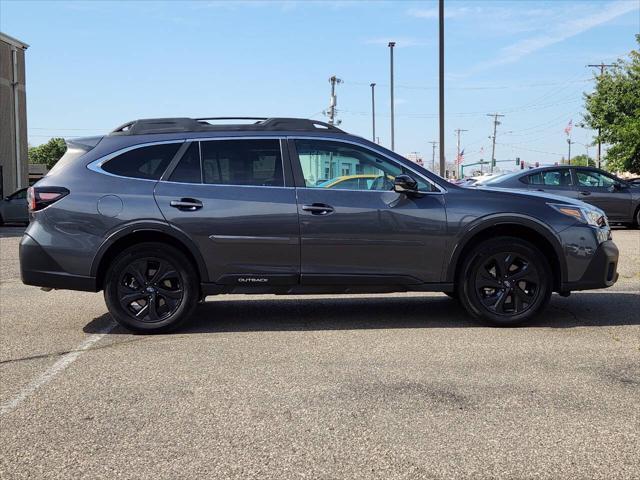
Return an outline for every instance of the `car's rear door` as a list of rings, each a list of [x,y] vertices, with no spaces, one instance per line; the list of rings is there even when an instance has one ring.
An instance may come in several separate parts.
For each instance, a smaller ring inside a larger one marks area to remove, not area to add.
[[[618,180],[604,173],[594,169],[582,168],[574,168],[575,181],[579,199],[586,202],[594,205],[604,210],[610,220],[623,222],[632,220],[632,196],[629,188],[625,188]]]
[[[319,138],[290,138],[289,142],[296,183],[301,236],[301,281],[303,285],[312,284],[332,285],[337,284],[407,284],[440,281],[446,228],[446,216],[443,196],[437,187],[391,158],[357,143]],[[393,178],[400,173],[408,173],[420,182],[420,186],[426,193],[419,198],[393,192]],[[323,187],[317,184],[317,178],[334,178],[345,175],[371,175],[370,181],[357,183],[353,189]]]
[[[184,231],[194,240],[206,260],[210,281],[230,285],[254,286],[289,285],[298,283],[300,251],[297,205],[289,167],[283,154],[281,139],[276,137],[227,138],[189,142],[181,158],[173,162],[155,189],[155,198],[166,220]]]

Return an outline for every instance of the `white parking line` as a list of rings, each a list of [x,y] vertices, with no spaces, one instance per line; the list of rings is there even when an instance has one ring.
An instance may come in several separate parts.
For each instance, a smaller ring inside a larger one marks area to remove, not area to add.
[[[56,376],[68,367],[72,363],[83,353],[109,333],[117,324],[111,323],[102,329],[97,333],[91,335],[82,342],[73,350],[65,354],[43,373],[31,382],[13,398],[9,400],[0,406],[0,416],[10,413],[26,399],[33,394],[40,388],[47,384]]]

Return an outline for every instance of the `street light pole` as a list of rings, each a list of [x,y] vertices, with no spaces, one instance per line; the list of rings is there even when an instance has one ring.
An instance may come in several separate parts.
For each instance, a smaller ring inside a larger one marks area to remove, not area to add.
[[[440,166],[440,176],[445,179],[445,121],[444,117],[445,113],[444,80],[444,0],[439,0],[439,130]]]
[[[575,143],[576,143],[571,140],[571,138],[567,138],[568,148],[568,165],[571,165],[571,145]]]
[[[394,52],[395,42],[389,42],[388,46],[390,50],[390,91],[391,113],[391,150],[393,151],[395,148],[394,113],[394,58],[393,54]]]
[[[375,144],[376,142],[376,136],[375,115],[375,95],[374,91],[376,84],[377,83],[372,83],[370,84],[371,90],[371,98],[372,120],[372,140]]]

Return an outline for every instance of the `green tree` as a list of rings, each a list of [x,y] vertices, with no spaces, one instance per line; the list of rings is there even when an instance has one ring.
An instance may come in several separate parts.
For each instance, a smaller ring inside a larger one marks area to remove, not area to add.
[[[593,93],[585,94],[585,108],[584,121],[591,128],[596,130],[600,128],[600,135],[595,139],[610,145],[606,155],[606,168],[611,171],[630,171],[634,173],[640,173],[640,51],[632,50],[629,54],[629,59],[618,59],[613,66],[603,74],[596,77],[596,87]],[[636,35],[636,41],[640,46],[640,35]]]
[[[589,166],[593,167],[597,165],[594,159],[590,157],[585,154],[581,154],[571,158],[571,165],[578,166]]]
[[[34,147],[29,147],[28,154],[29,163],[40,164],[45,164],[50,170],[55,164],[64,154],[67,148],[65,141],[61,138],[52,138],[47,143]]]

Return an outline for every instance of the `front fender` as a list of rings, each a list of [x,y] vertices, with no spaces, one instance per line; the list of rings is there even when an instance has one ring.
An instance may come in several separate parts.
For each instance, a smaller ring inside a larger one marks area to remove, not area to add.
[[[512,225],[532,230],[544,238],[553,249],[560,267],[560,282],[565,283],[567,276],[567,265],[560,238],[547,224],[533,217],[520,214],[502,214],[498,213],[479,217],[468,224],[454,237],[449,255],[445,257],[445,282],[454,282],[458,264],[461,259],[461,254],[470,243],[481,234],[498,227]]]

